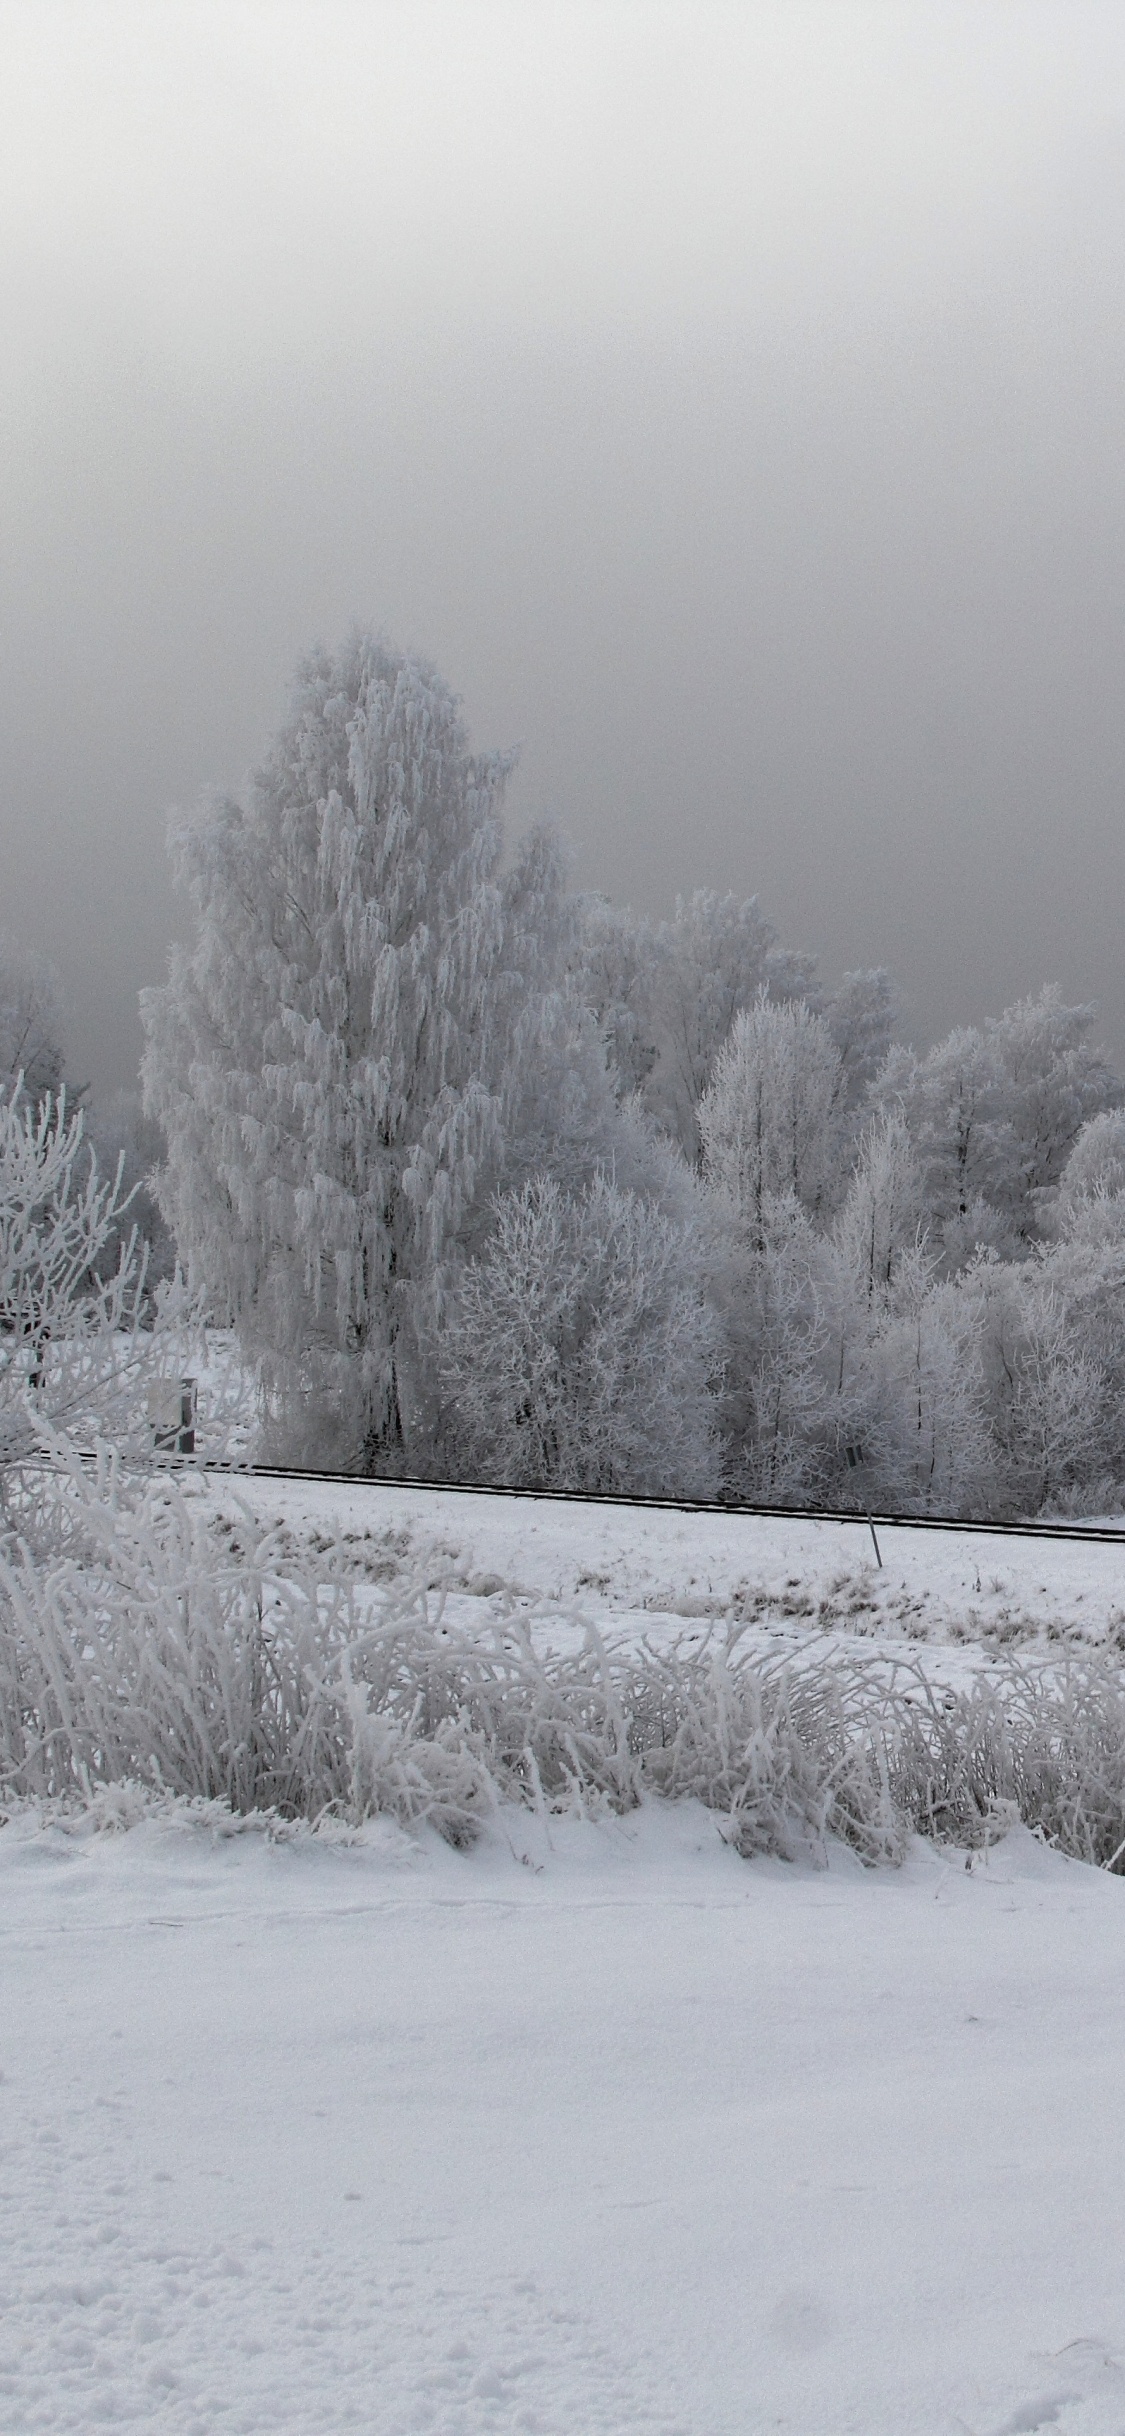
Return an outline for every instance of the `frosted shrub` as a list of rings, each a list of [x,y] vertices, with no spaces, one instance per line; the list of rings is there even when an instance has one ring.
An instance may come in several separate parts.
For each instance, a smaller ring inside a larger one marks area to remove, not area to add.
[[[915,1668],[888,1695],[882,1732],[889,1757],[889,1782],[900,1813],[920,1832],[973,1844],[987,1839],[991,1827],[1019,1818],[1065,1852],[1095,1865],[1120,1867],[1125,1860],[1125,1688],[1120,1671],[1097,1661],[1012,1667],[958,1694],[938,1693]]]
[[[691,1276],[693,1244],[690,1232],[661,1217],[651,1205],[599,1178],[580,1196],[568,1196],[550,1179],[540,1178],[495,1201],[495,1231],[481,1258],[466,1269],[447,1317],[440,1354],[452,1446],[466,1476],[514,1484],[648,1494],[713,1495],[719,1479],[711,1379],[716,1365],[716,1329]]]
[[[69,1527],[63,1554],[38,1562],[25,1545],[0,1557],[0,1791],[31,1799],[88,1795],[97,1784],[136,1782],[177,1794],[305,1817],[332,1810],[356,1820],[375,1812],[430,1820],[454,1842],[468,1841],[499,1793],[606,1795],[620,1803],[635,1799],[622,1714],[599,1657],[554,1673],[534,1656],[526,1629],[511,1624],[481,1641],[448,1630],[440,1602],[420,1591],[361,1590],[329,1569],[318,1575],[282,1564],[276,1541],[258,1534],[249,1516],[225,1538],[174,1479],[158,1479],[133,1489],[105,1456],[93,1476],[77,1464],[55,1476]]]
[[[500,1803],[591,1813],[628,1810],[648,1794],[701,1800],[736,1851],[794,1856],[836,1834],[871,1862],[899,1859],[913,1830],[966,1843],[985,1841],[1018,1816],[1082,1859],[1120,1867],[1125,1857],[1125,1694],[1119,1672],[1102,1665],[1012,1670],[959,1694],[935,1691],[920,1671],[872,1659],[763,1665],[737,1628],[672,1650],[613,1648],[579,1617],[571,1649],[538,1645],[539,1619],[513,1607],[472,1632],[449,1622],[440,1592],[356,1583],[330,1562],[317,1574],[296,1568],[247,1516],[222,1530],[173,1479],[129,1493],[108,1457],[93,1476],[77,1467],[66,1484],[72,1529],[66,1554],[37,1562],[25,1547],[0,1556],[0,1798],[92,1802],[104,1788],[137,1788],[228,1805],[232,1813],[431,1822],[452,1844],[468,1846]]]
[[[123,1163],[104,1176],[88,1145],[83,1114],[68,1115],[64,1099],[35,1102],[22,1089],[0,1103],[0,1540],[17,1531],[40,1551],[70,1544],[78,1512],[68,1486],[76,1473],[76,1450],[92,1461],[97,1448],[146,1469],[155,1454],[149,1390],[179,1383],[186,1371],[205,1381],[203,1439],[214,1460],[237,1454],[246,1434],[248,1388],[230,1349],[207,1341],[198,1310],[175,1278],[150,1294],[145,1251],[130,1220],[131,1196],[123,1187]]]
[[[870,1861],[901,1859],[911,1831],[964,1846],[988,1843],[1018,1818],[1068,1854],[1097,1865],[1125,1868],[1125,1687],[1120,1670],[1095,1661],[1009,1668],[958,1692],[936,1688],[918,1666],[892,1666],[877,1658],[822,1661],[794,1669],[758,1663],[732,1642],[645,1661],[633,1697],[648,1718],[657,1687],[664,1732],[661,1751],[647,1755],[645,1780],[674,1795],[694,1793],[730,1822],[726,1831],[738,1850],[790,1854],[811,1836],[835,1833]]]
[[[830,1667],[808,1676],[750,1658],[734,1632],[727,1639],[669,1653],[646,1652],[631,1683],[629,1703],[646,1786],[672,1798],[696,1797],[722,1816],[724,1837],[742,1856],[769,1852],[789,1859],[829,1832],[843,1835],[870,1860],[901,1857],[904,1821],[888,1798],[885,1777],[859,1740],[849,1738],[841,1674]]]
[[[468,1844],[498,1801],[521,1801],[543,1809],[629,1809],[648,1791],[697,1796],[728,1815],[728,1836],[739,1851],[796,1851],[802,1839],[837,1825],[838,1725],[830,1756],[807,1727],[808,1689],[751,1666],[738,1648],[670,1657],[609,1652],[590,1626],[573,1655],[540,1654],[529,1618],[515,1611],[471,1635],[447,1624],[441,1598],[282,1570],[274,1542],[224,1543],[175,1482],[152,1483],[131,1506],[111,1465],[93,1482],[77,1476],[72,1488],[83,1509],[85,1545],[53,1565],[0,1558],[0,1791],[26,1799],[91,1798],[97,1786],[135,1783],[173,1794],[314,1818],[330,1810],[355,1822],[375,1813],[431,1822],[454,1844]],[[865,1848],[881,1848],[881,1827],[852,1806],[845,1822]]]

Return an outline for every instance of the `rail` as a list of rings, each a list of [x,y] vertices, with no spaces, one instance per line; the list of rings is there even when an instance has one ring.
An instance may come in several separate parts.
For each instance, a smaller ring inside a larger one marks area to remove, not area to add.
[[[813,1522],[917,1531],[933,1531],[1081,1543],[1125,1544],[1125,1521],[1120,1527],[1059,1522],[1013,1521],[975,1517],[962,1518],[861,1509],[628,1495],[621,1492],[597,1492],[417,1478],[408,1476],[377,1476],[309,1469],[293,1470],[278,1466],[209,1463],[203,1457],[181,1467],[233,1479],[270,1479],[289,1482],[344,1486],[352,1490],[408,1489],[436,1495],[481,1496],[632,1510]]]

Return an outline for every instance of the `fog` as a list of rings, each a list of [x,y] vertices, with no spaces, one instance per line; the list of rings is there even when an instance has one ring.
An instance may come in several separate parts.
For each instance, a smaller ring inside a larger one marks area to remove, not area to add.
[[[477,741],[523,746],[511,818],[553,817],[571,838],[577,879],[657,912],[696,884],[758,894],[786,938],[819,951],[828,978],[863,962],[893,965],[920,1041],[1056,977],[1070,996],[1098,998],[1111,1045],[1124,1057],[1125,503],[1121,427],[1125,374],[1125,16],[1119,6],[734,5],[483,5],[53,6],[0,6],[6,117],[1,159],[0,924],[57,960],[70,1002],[70,1069],[102,1091],[133,1079],[139,1047],[136,998],[187,921],[166,876],[165,821],[212,780],[237,787],[276,729],[300,651],[362,619],[427,652],[460,691]]]

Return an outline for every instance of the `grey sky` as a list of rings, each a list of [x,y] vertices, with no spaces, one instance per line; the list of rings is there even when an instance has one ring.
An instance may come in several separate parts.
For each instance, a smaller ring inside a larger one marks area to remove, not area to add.
[[[279,723],[295,657],[361,618],[427,650],[462,693],[476,740],[525,746],[511,813],[559,819],[583,881],[658,911],[693,884],[758,892],[786,937],[820,951],[828,974],[871,960],[895,965],[921,1038],[1052,979],[1102,1002],[1106,1033],[1125,1056],[1125,694],[1125,293],[1125,10],[1113,5],[773,5],[483,4],[150,5],[0,4],[4,131],[0,146],[0,820],[0,923],[57,959],[72,1003],[71,1066],[103,1089],[132,1078],[139,1042],[134,1000],[184,921],[165,876],[164,820],[211,779],[237,784]]]

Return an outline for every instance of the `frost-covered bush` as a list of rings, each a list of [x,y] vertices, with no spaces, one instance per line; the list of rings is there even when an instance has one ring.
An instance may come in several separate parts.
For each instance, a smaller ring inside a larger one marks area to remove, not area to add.
[[[375,1808],[433,1817],[456,1837],[488,1790],[469,1747],[450,1740],[425,1696],[425,1616],[412,1601],[394,1601],[367,1631],[347,1587],[279,1567],[277,1548],[247,1521],[245,1541],[217,1536],[202,1508],[169,1479],[149,1481],[138,1493],[104,1457],[95,1480],[75,1469],[57,1491],[64,1511],[60,1554],[36,1561],[26,1547],[0,1557],[0,1783],[11,1792],[45,1799],[132,1780],[177,1794],[224,1800],[240,1811],[274,1806],[291,1815],[314,1815],[333,1805],[357,1817]],[[420,1622],[423,1630],[404,1684],[400,1648]]]
[[[713,1495],[719,1479],[714,1382],[717,1330],[692,1273],[700,1255],[689,1229],[664,1218],[654,1206],[598,1177],[579,1195],[569,1195],[543,1177],[496,1199],[494,1231],[481,1257],[467,1267],[451,1300],[440,1340],[440,1366],[446,1394],[448,1443],[465,1476],[517,1485],[647,1494]]]
[[[966,1843],[985,1842],[996,1827],[1018,1818],[1067,1854],[1102,1867],[1125,1866],[1125,1685],[1120,1668],[1094,1660],[1068,1661],[1015,1667],[976,1678],[968,1691],[939,1693],[916,1668],[897,1681],[888,1695],[886,1722],[877,1728],[887,1755],[888,1783],[898,1813],[919,1832]]]
[[[511,1603],[468,1632],[448,1621],[440,1591],[358,1583],[327,1557],[319,1573],[303,1569],[247,1515],[224,1529],[173,1480],[152,1481],[136,1496],[106,1458],[95,1476],[76,1468],[69,1484],[70,1548],[37,1562],[26,1548],[0,1554],[0,1801],[95,1801],[102,1788],[130,1786],[290,1818],[430,1822],[455,1845],[468,1846],[503,1802],[550,1810],[625,1811],[648,1796],[703,1801],[736,1851],[794,1856],[838,1835],[870,1862],[899,1859],[912,1831],[971,1845],[989,1840],[1018,1817],[1081,1859],[1120,1869],[1125,1861],[1125,1697],[1120,1670],[1093,1661],[991,1673],[965,1693],[934,1689],[920,1669],[878,1659],[761,1663],[738,1627],[671,1650],[608,1645],[581,1616],[560,1650],[558,1609],[542,1620]]]
[[[154,1414],[169,1398],[178,1411],[181,1381],[189,1373],[203,1389],[196,1442],[213,1460],[240,1459],[245,1449],[248,1395],[233,1348],[208,1338],[179,1280],[166,1281],[154,1298],[149,1289],[145,1251],[132,1225],[122,1161],[105,1177],[87,1143],[85,1116],[47,1098],[38,1109],[27,1094],[0,1102],[0,1535],[18,1532],[39,1550],[69,1543],[75,1508],[70,1490],[78,1458],[92,1460],[97,1449],[143,1474],[155,1458]]]

